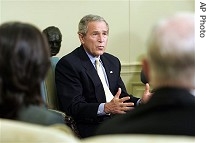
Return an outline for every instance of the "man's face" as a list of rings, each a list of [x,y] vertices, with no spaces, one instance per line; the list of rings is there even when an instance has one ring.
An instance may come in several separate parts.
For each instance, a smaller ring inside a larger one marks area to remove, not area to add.
[[[94,22],[90,22],[88,25],[88,30],[86,34],[87,35],[83,35],[79,34],[80,38],[80,40],[83,46],[88,53],[94,56],[98,57],[98,56],[103,54],[105,51],[107,45],[108,37],[108,27],[107,27],[105,22],[101,21],[101,22],[96,21]]]
[[[53,56],[58,55],[56,54],[60,51],[61,43],[62,40],[59,34],[55,32],[53,33],[51,33],[48,38],[49,45],[51,49],[51,56]]]

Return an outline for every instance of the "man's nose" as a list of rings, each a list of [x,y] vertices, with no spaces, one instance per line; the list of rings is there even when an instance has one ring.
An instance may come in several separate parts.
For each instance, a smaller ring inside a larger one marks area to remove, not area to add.
[[[99,34],[98,41],[100,42],[104,42],[104,35],[103,34]]]

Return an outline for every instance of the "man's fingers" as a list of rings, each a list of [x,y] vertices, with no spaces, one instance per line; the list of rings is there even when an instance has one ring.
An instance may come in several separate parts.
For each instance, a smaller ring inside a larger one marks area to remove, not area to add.
[[[149,84],[147,83],[146,82],[145,91],[149,92],[150,88]]]
[[[119,109],[117,113],[120,114],[125,114],[126,112],[134,109],[134,107],[121,107],[120,110]]]
[[[120,98],[120,102],[124,102],[130,99],[130,97],[129,96],[125,96],[127,97]]]
[[[121,88],[118,88],[118,92],[116,93],[115,98],[119,98],[121,93]]]
[[[134,103],[132,102],[128,102],[126,103],[122,103],[121,102],[120,107],[133,107],[134,105]]]
[[[129,111],[134,109],[134,107],[126,107],[125,106],[124,111]]]

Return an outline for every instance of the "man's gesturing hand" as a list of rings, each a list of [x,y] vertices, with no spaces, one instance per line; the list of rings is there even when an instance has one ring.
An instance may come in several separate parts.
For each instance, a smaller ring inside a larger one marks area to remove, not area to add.
[[[126,113],[126,111],[132,110],[134,107],[133,108],[134,104],[133,102],[124,102],[130,99],[130,97],[128,96],[121,98],[120,97],[121,92],[121,88],[119,88],[118,91],[114,97],[110,102],[105,103],[104,108],[105,113],[110,114],[108,113],[115,114],[122,114]]]

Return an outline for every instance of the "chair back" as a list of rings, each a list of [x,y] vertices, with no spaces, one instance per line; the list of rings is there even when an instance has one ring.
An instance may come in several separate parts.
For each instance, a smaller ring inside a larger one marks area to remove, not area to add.
[[[55,69],[56,65],[59,60],[59,58],[57,57],[51,57],[51,65],[48,71],[44,81],[42,82],[41,87],[41,92],[43,99],[47,105],[48,109],[52,111],[56,112],[60,114],[64,117],[65,122],[72,130],[75,134],[76,136],[80,138],[79,132],[77,128],[76,124],[74,120],[71,116],[66,115],[64,112],[60,111],[58,98],[57,96],[57,92],[55,82]]]
[[[56,87],[55,82],[55,69],[56,65],[59,60],[59,58],[57,57],[51,57],[51,65],[48,71],[44,81],[43,82],[41,86],[42,86],[41,88],[42,92],[42,96],[44,100],[47,104],[49,109],[58,110],[59,110],[59,104],[58,100]]]

